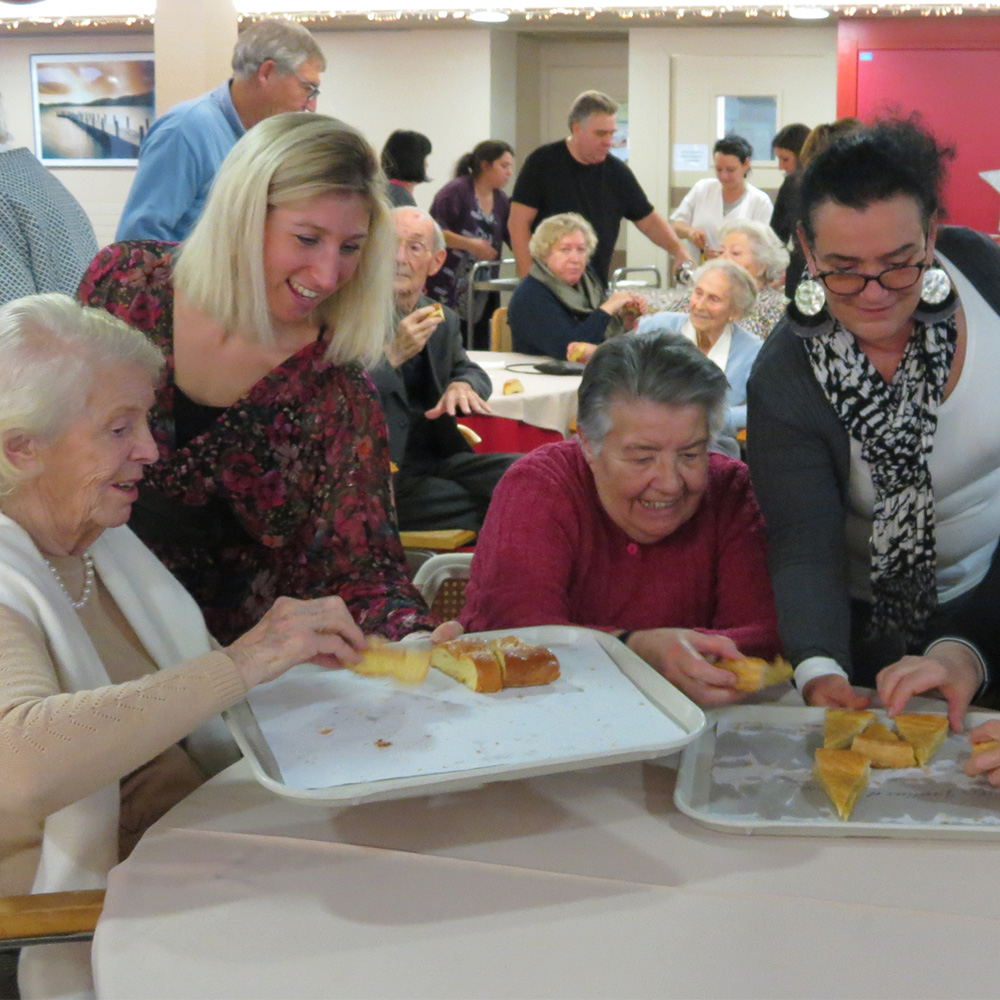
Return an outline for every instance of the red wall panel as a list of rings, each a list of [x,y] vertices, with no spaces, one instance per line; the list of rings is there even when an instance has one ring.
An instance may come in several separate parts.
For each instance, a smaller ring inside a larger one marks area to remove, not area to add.
[[[866,121],[888,111],[919,111],[928,127],[943,142],[955,146],[957,157],[950,169],[944,194],[949,220],[994,234],[1000,227],[1000,193],[979,177],[980,171],[1000,169],[1000,114],[994,94],[1000,75],[1000,18],[970,17],[842,21],[838,33],[838,115],[856,115]]]

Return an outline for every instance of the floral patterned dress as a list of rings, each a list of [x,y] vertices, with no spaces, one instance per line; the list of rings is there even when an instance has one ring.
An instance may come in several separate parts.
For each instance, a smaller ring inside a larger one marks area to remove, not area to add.
[[[201,433],[179,447],[175,427],[172,261],[175,245],[146,241],[113,244],[99,252],[82,280],[79,295],[85,304],[101,307],[147,334],[165,356],[166,367],[149,420],[161,459],[146,471],[146,482],[160,493],[198,511],[221,505],[238,524],[237,533],[222,533],[216,544],[198,545],[172,540],[166,531],[144,539],[197,600],[215,637],[225,645],[254,625],[277,597],[340,596],[363,631],[393,638],[436,624],[408,577],[391,501],[388,442],[383,415],[372,383],[361,365],[326,362],[323,343],[309,344],[264,377]]]

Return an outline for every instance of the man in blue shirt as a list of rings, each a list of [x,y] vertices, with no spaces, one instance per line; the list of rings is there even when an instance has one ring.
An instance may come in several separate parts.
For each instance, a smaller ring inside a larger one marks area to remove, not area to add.
[[[179,242],[187,236],[200,215],[217,170],[233,146],[247,129],[265,118],[286,111],[315,110],[321,73],[326,67],[325,58],[311,34],[299,24],[278,20],[263,20],[241,32],[232,56],[233,78],[200,97],[178,104],[155,122],[141,144],[137,171],[117,229],[117,240],[150,239]]]

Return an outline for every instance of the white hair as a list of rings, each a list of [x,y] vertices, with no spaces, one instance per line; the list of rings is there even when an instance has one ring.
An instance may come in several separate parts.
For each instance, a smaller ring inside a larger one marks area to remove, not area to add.
[[[155,382],[164,364],[161,354],[141,333],[102,309],[82,306],[63,293],[47,293],[15,299],[0,307],[0,442],[6,443],[13,435],[28,435],[49,443],[64,433],[84,410],[100,369],[110,364],[129,363],[139,367]],[[4,449],[0,448],[0,494],[11,494],[26,476],[9,462]]]
[[[391,214],[394,220],[398,216],[404,214],[412,214],[428,222],[432,229],[432,252],[436,254],[447,249],[446,240],[442,228],[428,212],[414,206],[398,206],[393,208]]]

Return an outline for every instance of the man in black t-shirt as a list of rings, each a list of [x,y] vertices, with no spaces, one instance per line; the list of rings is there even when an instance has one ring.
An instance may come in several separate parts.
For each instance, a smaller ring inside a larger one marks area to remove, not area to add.
[[[528,246],[530,235],[536,225],[549,216],[565,212],[576,212],[588,220],[597,232],[598,245],[590,264],[602,283],[607,283],[611,259],[622,219],[628,219],[653,242],[671,254],[674,272],[689,257],[671,226],[653,207],[629,167],[610,153],[618,105],[608,96],[596,91],[586,91],[575,100],[569,116],[570,138],[541,146],[527,157],[518,176],[512,196],[509,230],[519,275],[526,275],[531,264]]]

